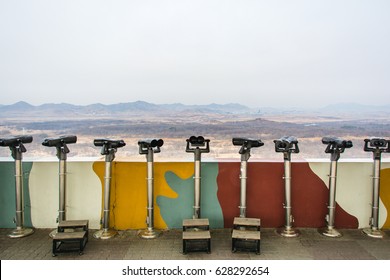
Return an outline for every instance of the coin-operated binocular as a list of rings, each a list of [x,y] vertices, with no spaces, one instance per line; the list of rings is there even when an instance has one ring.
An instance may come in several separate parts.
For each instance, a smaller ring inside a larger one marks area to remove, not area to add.
[[[57,138],[48,138],[43,141],[41,145],[48,147],[55,147],[57,152],[57,157],[59,160],[59,208],[58,212],[57,223],[59,223],[66,220],[66,186],[67,166],[66,162],[67,158],[67,155],[70,151],[67,144],[73,144],[77,142],[77,136],[71,135],[61,136]],[[58,232],[55,230],[50,233],[51,238]]]
[[[93,236],[98,239],[108,239],[115,236],[117,233],[117,231],[109,228],[110,208],[110,190],[111,184],[112,162],[114,159],[118,148],[124,147],[126,144],[123,140],[103,139],[94,139],[94,146],[101,147],[101,155],[105,155],[105,166],[104,189],[104,193],[103,218],[102,222],[103,228],[100,230],[95,232]]]
[[[292,136],[283,136],[282,138],[274,140],[275,146],[275,151],[283,153],[284,157],[284,177],[283,177],[285,185],[285,201],[284,205],[285,211],[285,227],[277,229],[277,233],[285,237],[297,237],[300,233],[297,229],[293,228],[293,224],[294,220],[292,213],[291,196],[291,153],[299,153],[298,141],[296,137]]]
[[[187,143],[186,148],[186,152],[194,153],[194,207],[193,205],[194,210],[193,219],[197,219],[200,218],[200,214],[201,182],[201,153],[210,153],[210,148],[209,146],[210,140],[206,139],[202,136],[192,136],[185,140]]]
[[[382,153],[390,153],[390,141],[382,138],[374,138],[364,139],[364,151],[369,152],[373,152],[374,165],[373,172],[373,184],[372,207],[372,213],[369,221],[370,227],[363,229],[363,233],[371,237],[378,238],[383,238],[384,234],[379,228],[379,204],[380,182],[381,156]]]
[[[146,139],[138,141],[139,149],[139,154],[146,154],[150,153],[150,149],[153,153],[158,153],[162,150],[160,148],[163,146],[164,142],[162,139]]]
[[[335,229],[334,224],[335,219],[336,195],[336,189],[337,167],[337,163],[340,157],[340,154],[344,152],[344,150],[353,146],[352,141],[342,139],[338,137],[322,137],[322,143],[326,145],[325,153],[329,153],[330,155],[331,162],[329,180],[329,203],[328,207],[329,211],[325,219],[328,225],[324,228],[319,229],[319,231],[322,235],[330,237],[340,237],[343,235]]]
[[[160,148],[163,146],[164,142],[162,139],[144,139],[138,141],[139,149],[139,154],[145,154],[147,161],[147,179],[146,177],[147,183],[147,217],[146,219],[147,229],[143,230],[138,233],[139,236],[146,239],[152,239],[157,237],[162,233],[155,230],[154,227],[154,169],[153,165],[154,159],[154,153],[158,153],[162,150]]]
[[[32,142],[34,137],[25,135],[27,136],[16,136],[9,138],[4,138],[0,139],[0,146],[6,147],[10,147],[12,157],[15,161],[15,183],[16,205],[16,218],[15,216],[16,229],[11,232],[8,236],[11,238],[18,238],[27,236],[33,233],[35,231],[31,228],[24,227],[24,210],[23,187],[23,182],[22,159],[23,155],[27,150],[24,145]]]
[[[241,156],[240,179],[240,207],[239,205],[240,213],[240,217],[245,219],[246,215],[246,193],[247,171],[247,167],[248,161],[251,155],[250,154],[251,148],[255,148],[263,146],[264,144],[260,139],[256,139],[244,138],[234,137],[236,138],[232,138],[232,144],[235,146],[241,146],[239,153]]]

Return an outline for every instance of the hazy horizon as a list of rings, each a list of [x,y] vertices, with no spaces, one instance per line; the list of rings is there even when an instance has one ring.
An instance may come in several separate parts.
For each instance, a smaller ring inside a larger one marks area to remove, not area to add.
[[[66,103],[82,105],[98,103],[111,104],[141,100],[152,103],[161,104],[181,103],[185,104],[236,103],[252,107],[299,107],[308,108],[330,103],[351,102],[370,105],[390,104],[390,53],[390,32],[389,1],[377,0],[314,1],[306,0],[289,1],[285,0],[272,1],[188,0],[147,1],[117,0],[112,1],[92,0],[74,1],[42,0],[30,1],[0,1],[0,103],[12,104],[22,99],[31,104]]]

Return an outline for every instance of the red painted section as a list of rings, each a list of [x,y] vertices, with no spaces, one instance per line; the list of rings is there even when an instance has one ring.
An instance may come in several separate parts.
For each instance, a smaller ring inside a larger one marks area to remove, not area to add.
[[[285,225],[285,211],[283,207],[284,199],[284,179],[283,181],[284,169],[283,162],[248,162],[247,197],[247,217],[261,218],[261,223],[263,227],[280,227]],[[291,183],[292,189],[291,199],[292,203],[292,213],[295,220],[293,225],[296,227],[321,227],[325,226],[325,217],[328,212],[327,206],[328,202],[328,189],[324,183],[310,168],[308,163],[304,162],[292,163],[291,175],[292,179]],[[239,216],[240,187],[240,162],[232,163],[225,162],[219,164],[219,171],[217,179],[218,185],[218,191],[217,195],[221,205],[224,217],[224,227],[231,227],[234,217]],[[347,213],[337,204],[335,224],[336,228],[358,228],[358,223],[357,218]]]

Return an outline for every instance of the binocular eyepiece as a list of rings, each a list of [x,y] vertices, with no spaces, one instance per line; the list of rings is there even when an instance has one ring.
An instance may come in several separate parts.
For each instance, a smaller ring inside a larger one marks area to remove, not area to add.
[[[201,147],[207,145],[205,144],[211,141],[208,139],[206,139],[202,136],[192,136],[188,139],[186,139],[187,142],[193,146],[197,147]]]
[[[42,144],[43,146],[52,147],[59,147],[63,146],[67,144],[73,144],[77,142],[77,136],[71,135],[67,136],[61,136],[57,138],[48,138],[44,140]]]
[[[288,152],[299,153],[298,142],[297,138],[293,136],[283,136],[282,138],[275,140],[274,139],[275,147],[275,151],[278,152]]]
[[[27,143],[31,143],[33,141],[33,137],[31,136],[17,136],[9,138],[4,138],[0,139],[0,146],[4,146],[13,147],[18,146],[21,144]]]
[[[159,148],[163,146],[164,142],[162,139],[145,139],[138,141],[138,145],[140,145],[146,148],[149,147],[153,148],[157,147]]]
[[[95,139],[94,141],[94,145],[97,146],[108,146],[110,148],[119,148],[125,146],[126,144],[123,140],[119,140],[103,139]]]
[[[335,148],[342,149],[349,148],[353,147],[352,141],[348,140],[344,140],[340,138],[336,137],[323,137],[322,139],[322,143],[325,144],[332,146]]]

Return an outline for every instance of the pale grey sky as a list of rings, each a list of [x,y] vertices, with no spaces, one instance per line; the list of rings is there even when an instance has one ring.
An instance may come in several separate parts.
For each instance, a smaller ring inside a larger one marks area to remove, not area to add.
[[[237,102],[251,107],[270,106],[317,106],[349,101],[370,104],[390,104],[390,1],[386,0],[197,0],[107,0],[22,0],[16,1],[0,0],[0,104],[10,104],[22,100],[37,105],[45,103],[59,103],[64,102],[78,104],[130,102],[140,100],[156,103],[169,103],[200,104]]]

